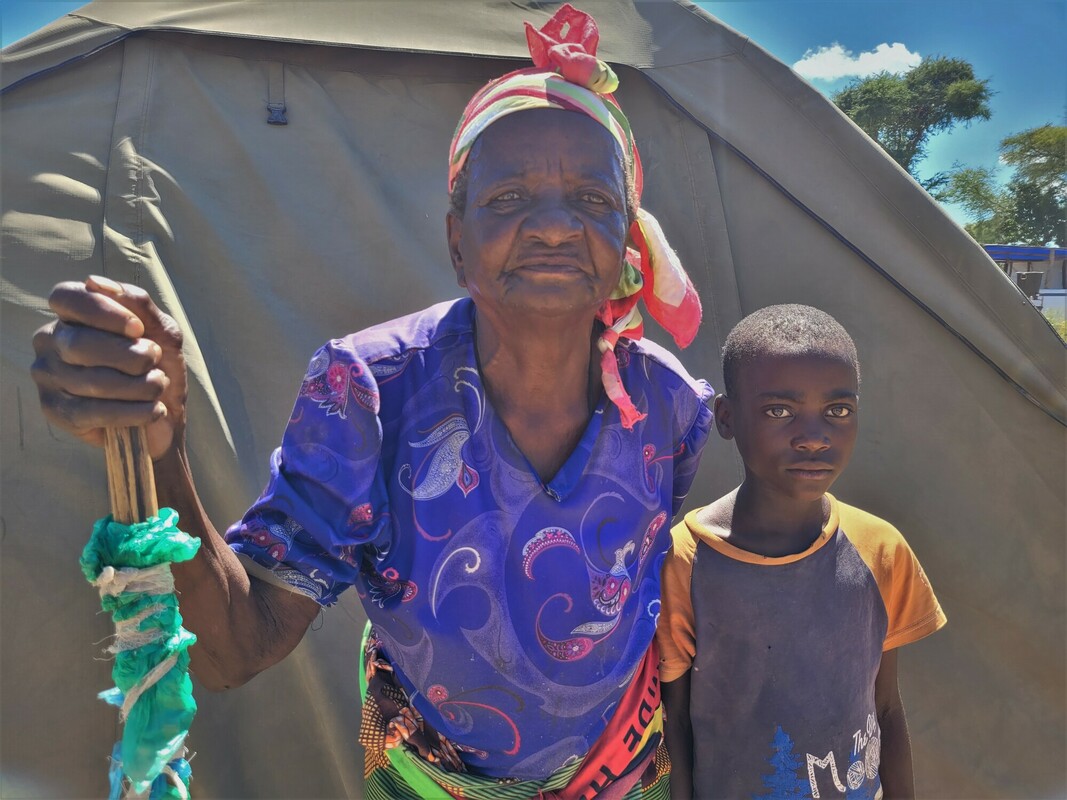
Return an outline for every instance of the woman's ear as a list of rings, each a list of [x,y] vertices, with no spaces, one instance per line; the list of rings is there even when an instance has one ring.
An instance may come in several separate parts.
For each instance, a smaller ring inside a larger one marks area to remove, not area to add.
[[[726,440],[730,440],[734,438],[732,418],[732,411],[730,399],[724,394],[717,394],[714,400],[713,407],[714,417],[716,428],[720,436]]]
[[[466,288],[466,283],[461,252],[461,245],[463,221],[450,210],[446,215],[446,228],[449,253],[452,265],[456,274],[457,282],[460,287]]]

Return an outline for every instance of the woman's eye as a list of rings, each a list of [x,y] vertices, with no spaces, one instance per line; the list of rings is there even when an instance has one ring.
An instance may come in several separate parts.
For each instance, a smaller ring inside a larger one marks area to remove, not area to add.
[[[586,192],[581,195],[582,200],[593,204],[602,205],[608,204],[607,198],[600,194],[595,192]]]
[[[829,416],[837,418],[844,418],[852,415],[853,411],[849,406],[841,405],[837,406],[834,406],[829,409],[827,413]]]
[[[519,200],[520,196],[518,192],[514,190],[509,190],[497,195],[492,198],[492,202],[513,202]]]
[[[765,414],[770,417],[777,419],[784,419],[792,416],[791,412],[786,407],[780,406],[774,406],[765,409]]]

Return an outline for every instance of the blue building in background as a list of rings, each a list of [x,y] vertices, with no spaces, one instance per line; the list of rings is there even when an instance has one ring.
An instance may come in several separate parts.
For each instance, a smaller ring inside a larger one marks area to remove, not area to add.
[[[1064,318],[1067,314],[1067,248],[1018,246],[1010,245],[982,245],[987,253],[1038,309],[1051,318]]]

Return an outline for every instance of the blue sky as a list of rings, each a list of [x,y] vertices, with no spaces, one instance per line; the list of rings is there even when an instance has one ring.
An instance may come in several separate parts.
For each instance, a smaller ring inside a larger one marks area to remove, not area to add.
[[[828,95],[867,70],[903,70],[923,56],[940,55],[963,58],[973,64],[977,76],[990,81],[992,119],[937,135],[930,141],[928,158],[919,165],[921,178],[949,168],[957,161],[970,166],[996,166],[998,142],[1009,134],[1048,123],[1063,124],[1067,103],[1067,76],[1062,55],[1067,36],[1067,0],[725,0],[697,0],[703,8],[806,76],[815,88]],[[84,4],[54,0],[0,0],[0,33],[5,46]],[[949,208],[955,218],[963,219],[956,210]]]
[[[990,80],[992,118],[936,135],[930,140],[927,157],[918,167],[922,178],[950,168],[956,160],[970,166],[996,166],[999,141],[1008,135],[1048,123],[1062,125],[1067,104],[1067,72],[1063,65],[1064,44],[1067,40],[1067,0],[797,0],[736,0],[721,2],[698,0],[700,6],[798,71],[810,75],[819,67],[825,76],[850,71],[854,74],[833,80],[806,76],[810,83],[827,96],[846,85],[866,69],[902,71],[919,56],[959,57],[972,63],[977,77]],[[963,219],[956,209],[948,209],[956,219]]]
[[[4,47],[54,20],[87,3],[84,2],[65,2],[57,0],[0,0],[0,36]]]

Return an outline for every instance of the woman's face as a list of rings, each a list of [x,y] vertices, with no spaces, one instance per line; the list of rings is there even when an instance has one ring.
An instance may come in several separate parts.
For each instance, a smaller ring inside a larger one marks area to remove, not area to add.
[[[459,284],[467,288],[481,313],[496,314],[506,321],[508,313],[535,313],[549,317],[597,310],[608,297],[620,278],[628,227],[623,163],[615,140],[598,122],[582,114],[548,108],[514,113],[491,125],[475,143],[470,154],[466,210],[462,219],[448,215],[449,248]]]

